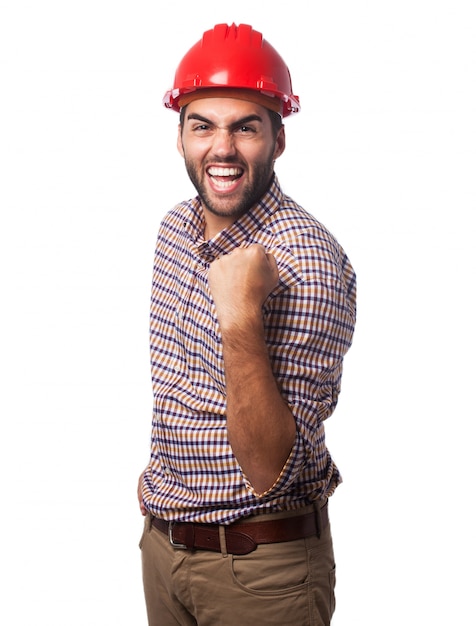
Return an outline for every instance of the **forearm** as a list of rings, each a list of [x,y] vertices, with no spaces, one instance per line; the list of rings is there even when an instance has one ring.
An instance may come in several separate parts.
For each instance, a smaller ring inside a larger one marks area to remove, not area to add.
[[[241,320],[240,324],[222,328],[223,353],[225,365],[225,370],[227,401],[227,425],[229,442],[243,471],[257,493],[263,493],[273,485],[280,473],[291,451],[295,438],[296,429],[294,417],[281,395],[271,368],[260,315],[259,318]]]
[[[209,272],[209,284],[214,300],[222,336],[227,402],[227,423],[228,439],[241,468],[257,493],[264,493],[275,483],[288,457],[294,443],[296,428],[293,415],[282,398],[272,371],[264,335],[262,312],[263,303],[279,282],[279,274],[275,258],[258,244],[252,244],[248,247],[236,248],[233,252],[218,259],[211,264]]]

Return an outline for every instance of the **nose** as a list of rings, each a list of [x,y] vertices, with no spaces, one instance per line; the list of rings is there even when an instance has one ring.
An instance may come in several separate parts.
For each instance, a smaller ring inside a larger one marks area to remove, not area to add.
[[[227,129],[223,128],[217,128],[215,134],[213,144],[213,151],[216,156],[221,158],[228,157],[235,152],[235,145],[234,140],[233,133]]]

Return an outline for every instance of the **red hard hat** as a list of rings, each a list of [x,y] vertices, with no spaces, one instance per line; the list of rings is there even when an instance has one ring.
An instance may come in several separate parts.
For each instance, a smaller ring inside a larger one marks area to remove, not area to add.
[[[293,94],[290,74],[287,65],[275,49],[263,38],[262,34],[254,30],[248,25],[220,24],[204,33],[201,40],[194,45],[185,55],[176,70],[173,88],[167,91],[163,100],[165,106],[179,112],[181,107],[180,100],[184,95],[203,89],[218,88],[246,89],[264,96],[278,99],[276,109],[285,117],[300,110],[299,97]]]

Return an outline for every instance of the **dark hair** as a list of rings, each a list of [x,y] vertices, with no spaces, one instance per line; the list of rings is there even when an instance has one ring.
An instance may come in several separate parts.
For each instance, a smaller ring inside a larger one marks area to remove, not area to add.
[[[273,136],[275,140],[277,136],[279,131],[283,125],[282,118],[280,114],[276,112],[269,109],[267,109],[268,112],[270,117],[272,128]]]
[[[271,123],[272,128],[273,138],[276,139],[279,131],[283,125],[282,119],[279,113],[275,112],[270,109],[266,109],[269,115]],[[180,124],[183,128],[185,113],[187,106],[184,106],[180,111]]]

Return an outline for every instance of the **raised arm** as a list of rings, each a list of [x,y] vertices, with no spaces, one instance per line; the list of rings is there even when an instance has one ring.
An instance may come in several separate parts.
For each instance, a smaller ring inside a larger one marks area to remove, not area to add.
[[[246,248],[239,248],[211,264],[209,275],[209,284],[215,304],[222,337],[227,399],[227,426],[229,442],[244,473],[257,493],[263,493],[271,487],[278,477],[290,453],[295,439],[296,429],[294,417],[281,395],[271,368],[264,333],[262,314],[262,304],[278,283],[279,275],[275,259],[260,245],[254,244]]]

